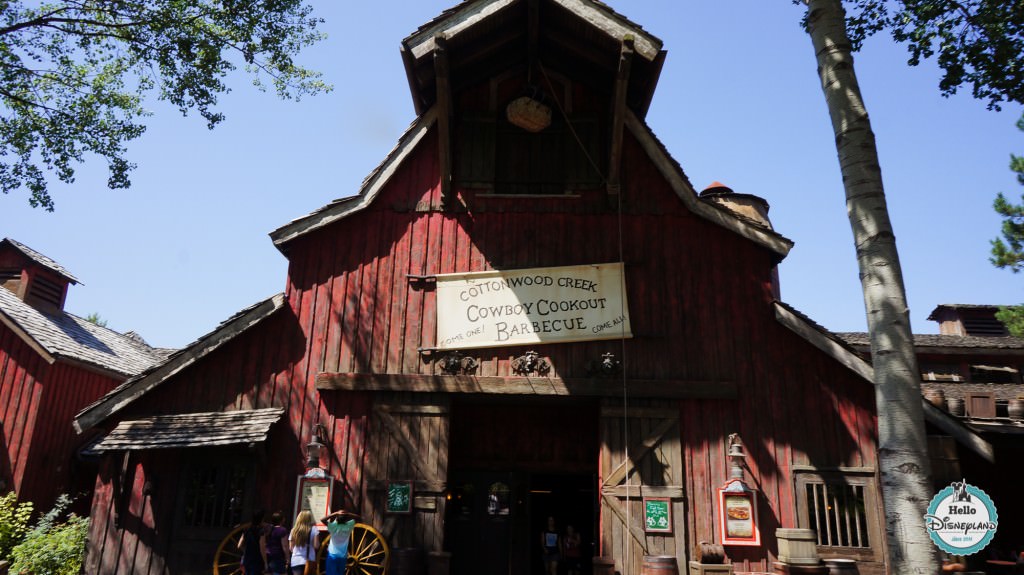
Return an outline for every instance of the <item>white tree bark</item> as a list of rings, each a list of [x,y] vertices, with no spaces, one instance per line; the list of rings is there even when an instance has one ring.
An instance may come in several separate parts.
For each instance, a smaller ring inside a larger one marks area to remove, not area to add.
[[[890,574],[933,574],[939,571],[937,550],[927,534],[924,517],[932,491],[921,400],[920,377],[915,356],[904,285],[894,235],[887,210],[875,140],[856,77],[841,0],[806,0],[808,28],[817,58],[819,75],[834,131],[839,162],[844,183],[848,215],[853,232],[864,296],[875,376],[878,423],[878,455],[884,505]]]

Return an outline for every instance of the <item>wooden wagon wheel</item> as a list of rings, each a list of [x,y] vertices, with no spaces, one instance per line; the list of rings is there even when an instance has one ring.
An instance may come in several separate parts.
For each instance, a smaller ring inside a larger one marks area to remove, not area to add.
[[[356,523],[351,534],[346,567],[346,575],[384,575],[387,570],[390,556],[390,550],[384,537],[374,527],[361,523]],[[325,568],[329,538],[328,536],[321,545],[318,554],[318,574],[327,573]]]
[[[213,565],[213,575],[240,575],[242,572],[242,550],[238,549],[238,544],[242,537],[243,532],[250,524],[243,524],[230,532],[221,542],[215,554]]]

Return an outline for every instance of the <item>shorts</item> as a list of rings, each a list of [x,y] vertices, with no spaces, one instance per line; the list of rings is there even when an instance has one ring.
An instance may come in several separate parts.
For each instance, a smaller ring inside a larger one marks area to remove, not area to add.
[[[548,564],[560,561],[560,554],[556,551],[545,551],[543,555],[543,560],[545,564]]]
[[[326,575],[345,575],[347,562],[347,556],[333,557],[329,554],[326,559],[325,571]]]

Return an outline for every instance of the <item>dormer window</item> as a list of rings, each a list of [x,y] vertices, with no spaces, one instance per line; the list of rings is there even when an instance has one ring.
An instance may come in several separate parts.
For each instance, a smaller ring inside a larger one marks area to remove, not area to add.
[[[37,275],[30,282],[28,295],[26,299],[41,303],[47,306],[52,306],[58,310],[62,308],[64,296],[64,286],[48,279]]]
[[[9,238],[3,238],[0,242],[0,285],[14,293],[22,301],[46,313],[62,311],[68,286],[80,282],[55,261],[23,244]]]
[[[967,335],[974,336],[993,336],[997,337],[1009,335],[1004,324],[994,317],[988,316],[968,316],[963,318],[962,322]]]

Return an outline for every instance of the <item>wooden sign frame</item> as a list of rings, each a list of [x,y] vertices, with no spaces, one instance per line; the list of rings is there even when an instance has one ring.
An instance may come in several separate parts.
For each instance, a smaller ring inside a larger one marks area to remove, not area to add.
[[[333,490],[334,478],[329,476],[325,477],[312,477],[304,475],[299,475],[297,482],[293,517],[303,510],[309,510],[312,514],[318,528],[326,527],[318,521],[330,513],[334,489]],[[312,505],[316,505],[315,510]]]
[[[756,492],[750,489],[740,479],[733,479],[717,490],[718,496],[717,522],[720,539],[723,545],[749,546],[759,546],[761,542],[757,509],[757,501]]]
[[[392,514],[408,514],[412,513],[413,503],[413,485],[411,481],[388,481],[384,492],[385,496],[385,513]],[[395,490],[404,491],[404,502],[400,501],[394,501],[392,494]]]
[[[645,533],[672,533],[673,529],[672,512],[672,502],[670,498],[660,497],[644,497],[643,502]],[[664,525],[659,522],[652,526],[652,518],[650,512],[652,506],[664,510]]]

